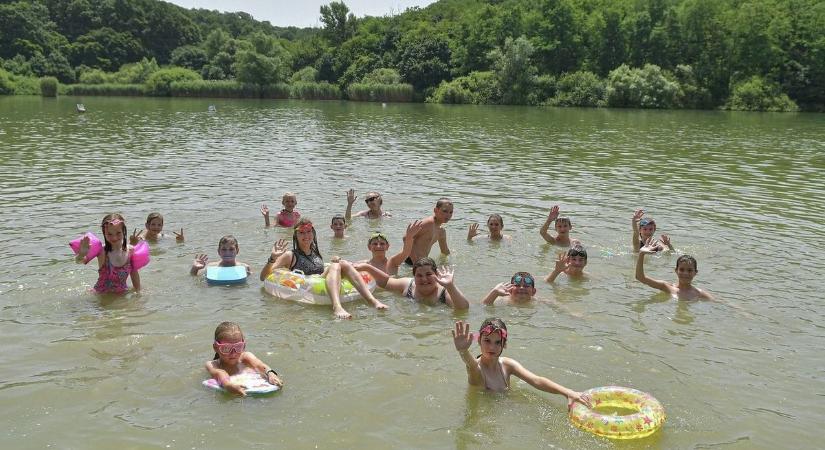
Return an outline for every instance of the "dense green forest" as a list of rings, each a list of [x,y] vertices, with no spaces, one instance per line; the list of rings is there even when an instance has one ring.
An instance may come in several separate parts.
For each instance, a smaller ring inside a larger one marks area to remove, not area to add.
[[[157,0],[66,0],[0,1],[0,94],[166,95],[283,98],[346,98],[357,100],[662,108],[719,108],[779,111],[825,111],[825,3],[821,0],[441,0],[425,8],[413,8],[393,17],[356,17],[342,1],[320,7],[321,28],[275,27],[245,14],[186,9]]]

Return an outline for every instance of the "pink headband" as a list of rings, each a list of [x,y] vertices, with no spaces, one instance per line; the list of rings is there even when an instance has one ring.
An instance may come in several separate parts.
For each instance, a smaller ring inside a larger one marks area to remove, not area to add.
[[[296,231],[301,232],[311,231],[313,229],[313,225],[311,222],[307,222],[295,228]]]
[[[506,341],[507,337],[507,331],[506,329],[494,327],[491,323],[486,326],[480,330],[480,336],[492,334],[495,331],[499,331],[502,339]]]
[[[120,219],[115,218],[106,222],[106,223],[111,225],[116,226],[120,225],[124,223],[124,221]]]

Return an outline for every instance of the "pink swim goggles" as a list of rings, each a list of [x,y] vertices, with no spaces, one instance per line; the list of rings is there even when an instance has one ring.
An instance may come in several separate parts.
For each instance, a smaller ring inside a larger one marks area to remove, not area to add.
[[[221,343],[216,341],[214,342],[217,347],[218,352],[225,355],[231,354],[233,351],[240,354],[244,351],[245,347],[245,341],[241,341],[236,343]]]

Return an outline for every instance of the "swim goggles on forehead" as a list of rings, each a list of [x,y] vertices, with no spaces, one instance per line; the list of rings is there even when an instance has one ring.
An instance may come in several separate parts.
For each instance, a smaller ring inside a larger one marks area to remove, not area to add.
[[[488,324],[480,330],[480,336],[488,335],[496,331],[499,331],[501,336],[502,340],[507,340],[507,330],[502,328],[496,327],[492,324]]]
[[[528,287],[532,287],[535,285],[535,281],[533,277],[529,273],[523,272],[519,272],[514,275],[511,279],[511,283],[515,285],[521,285],[523,284]]]
[[[384,241],[388,242],[388,239],[386,235],[381,232],[375,232],[371,234],[369,238],[369,242],[371,242],[374,240],[379,238],[384,240]]]
[[[233,351],[237,353],[242,353],[245,348],[245,341],[241,341],[236,343],[221,343],[215,340],[215,344],[219,353],[226,355],[231,354]]]
[[[299,232],[303,232],[312,231],[313,229],[313,224],[310,222],[308,222],[303,224],[296,227],[295,226],[295,230]]]

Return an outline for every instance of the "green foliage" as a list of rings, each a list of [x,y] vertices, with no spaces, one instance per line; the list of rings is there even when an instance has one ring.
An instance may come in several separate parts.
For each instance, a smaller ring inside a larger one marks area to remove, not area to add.
[[[584,71],[580,71],[562,75],[558,80],[556,87],[557,91],[555,96],[547,102],[548,105],[555,106],[582,106],[595,107],[604,106],[606,90],[604,81],[592,72]]]
[[[39,95],[41,94],[39,82],[38,78],[32,77],[28,77],[16,76],[12,77],[14,85],[14,95]]]
[[[82,84],[103,84],[111,82],[111,76],[105,72],[99,69],[87,69],[82,72],[79,77],[79,82]]]
[[[685,108],[700,108],[707,109],[715,107],[709,91],[697,82],[695,75],[691,66],[687,65],[677,65],[673,72],[673,76],[680,86],[682,95],[679,101],[679,106]]]
[[[778,85],[768,82],[760,76],[754,76],[734,86],[732,94],[725,105],[725,109],[752,111],[776,111],[781,112],[798,111],[798,106],[786,94],[782,93]]]
[[[207,52],[199,47],[191,45],[187,45],[176,48],[171,54],[170,61],[172,65],[183,67],[198,71],[208,62]]]
[[[161,69],[151,74],[145,82],[145,91],[147,95],[154,96],[169,96],[171,93],[171,83],[178,81],[197,80],[201,79],[199,74],[189,69],[179,68],[168,68]]]
[[[289,86],[289,97],[294,99],[311,100],[337,100],[341,98],[341,90],[335,85],[324,82],[317,83],[313,82],[296,82]]]
[[[175,81],[170,84],[170,95],[174,97],[204,97],[227,98],[260,98],[260,87],[254,84],[240,83],[236,81],[219,80],[187,80],[185,81]]]
[[[494,71],[498,79],[502,95],[501,104],[525,104],[532,87],[532,83],[537,70],[530,60],[534,50],[526,37],[522,36],[516,39],[507,38],[502,49],[496,49],[491,52],[490,58],[493,62]]]
[[[149,76],[161,69],[154,58],[148,59],[144,57],[139,62],[122,65],[118,72],[112,74],[111,79],[113,83],[122,84],[138,84],[145,83]]]
[[[350,13],[348,7],[342,2],[336,2],[334,1],[320,7],[321,21],[324,25],[324,35],[332,44],[337,46],[341,44],[351,37],[354,33],[357,25],[357,21],[354,14]]]
[[[239,81],[245,83],[252,83],[262,85],[266,85],[279,83],[285,80],[287,67],[281,58],[276,56],[274,57],[267,56],[251,51],[244,51],[237,52],[233,68]]]
[[[608,74],[606,97],[607,105],[612,107],[651,108],[672,108],[678,105],[682,92],[677,82],[667,78],[659,66],[647,64],[642,68],[631,68],[624,64],[612,71]]]
[[[347,90],[348,98],[355,101],[390,102],[410,102],[413,98],[414,90],[412,85],[404,83],[388,84],[366,83],[356,83],[349,85]]]
[[[450,76],[450,59],[451,53],[448,41],[442,37],[427,33],[402,42],[401,44],[398,68],[403,80],[413,85],[416,91],[422,91],[439,83]]]
[[[296,72],[291,76],[290,81],[292,83],[300,82],[307,83],[315,83],[318,78],[318,71],[313,67],[307,66]]]
[[[76,66],[82,64],[87,66],[101,69],[105,71],[113,71],[122,65],[136,60],[145,53],[141,43],[129,33],[118,32],[108,27],[96,29],[78,37],[76,41],[69,46],[69,52],[71,63]]]
[[[549,75],[541,75],[533,78],[532,83],[532,88],[528,96],[527,103],[530,105],[541,105],[546,103],[556,95],[556,86],[557,82],[556,77]]]
[[[15,90],[15,86],[12,80],[12,75],[4,69],[0,68],[0,95],[8,95],[13,94]]]
[[[94,84],[90,85],[84,84],[76,84],[66,86],[65,91],[66,95],[87,96],[140,96],[144,95],[145,87],[141,84],[114,84],[109,83],[105,84]]]
[[[401,84],[401,77],[397,70],[390,68],[378,68],[361,78],[360,82],[366,84]]]
[[[502,97],[498,79],[495,73],[489,71],[485,72],[471,72],[468,76],[459,77],[449,82],[445,81],[440,84],[427,99],[427,102],[434,103],[473,104],[496,104],[500,102]]]
[[[291,91],[290,86],[284,83],[271,83],[273,84],[262,85],[260,88],[260,92],[261,98],[272,99],[285,99],[290,97]]]
[[[58,93],[58,87],[59,83],[56,77],[41,77],[39,80],[41,95],[44,97],[56,97]]]

